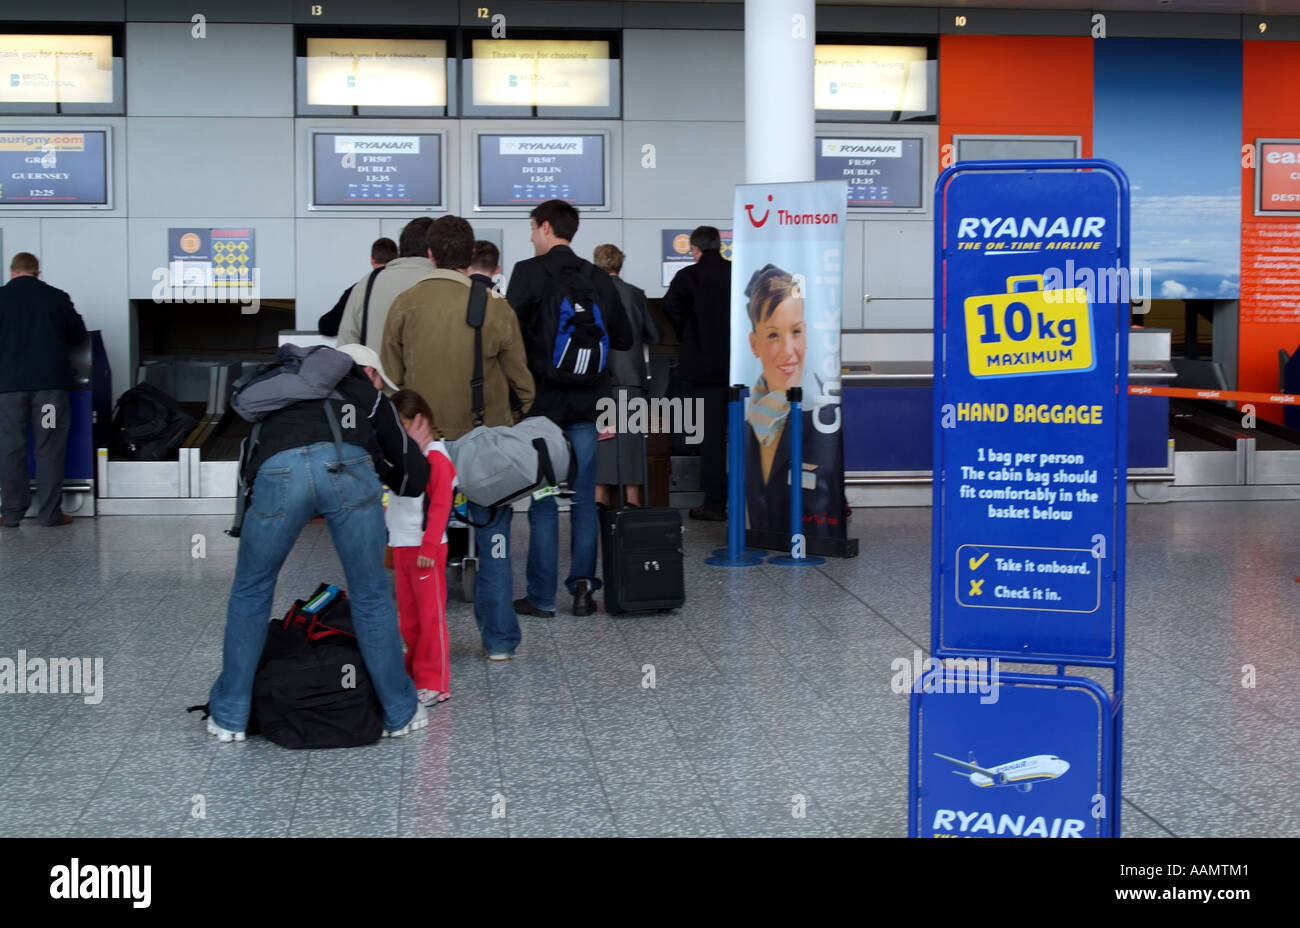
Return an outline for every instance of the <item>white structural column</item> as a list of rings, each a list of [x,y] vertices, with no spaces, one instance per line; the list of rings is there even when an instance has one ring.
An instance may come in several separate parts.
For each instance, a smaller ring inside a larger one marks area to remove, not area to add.
[[[815,0],[745,0],[745,100],[746,180],[749,184],[811,181],[815,179],[814,136],[815,127],[814,98]]]

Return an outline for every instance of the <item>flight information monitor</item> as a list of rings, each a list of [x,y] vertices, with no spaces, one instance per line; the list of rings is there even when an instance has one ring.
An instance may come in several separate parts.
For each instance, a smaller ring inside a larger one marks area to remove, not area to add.
[[[818,138],[816,142],[816,180],[846,180],[848,184],[848,207],[855,209],[919,209],[923,206],[922,163],[922,140],[918,138]]]
[[[313,132],[312,137],[312,193],[309,209],[326,209],[355,207],[393,209],[437,209],[442,207],[442,135],[438,133],[369,133]]]
[[[476,209],[509,209],[530,207],[551,199],[565,200],[575,206],[599,209],[608,209],[606,157],[606,134],[523,135],[485,134],[478,135],[478,185]]]
[[[0,207],[29,208],[68,207],[102,209],[110,208],[110,130],[106,128],[91,130],[62,129],[55,131],[22,127],[11,131],[0,131]]]

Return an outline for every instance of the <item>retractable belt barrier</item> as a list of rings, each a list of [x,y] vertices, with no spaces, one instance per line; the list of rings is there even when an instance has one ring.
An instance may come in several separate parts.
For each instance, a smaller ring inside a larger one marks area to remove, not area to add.
[[[1182,388],[1131,385],[1128,389],[1129,395],[1145,395],[1195,399],[1215,400],[1229,402],[1243,402],[1286,405],[1300,405],[1300,395],[1263,393]]]

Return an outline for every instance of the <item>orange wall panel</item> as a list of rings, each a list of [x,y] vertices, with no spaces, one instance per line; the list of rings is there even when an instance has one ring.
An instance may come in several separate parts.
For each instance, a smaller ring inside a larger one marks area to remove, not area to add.
[[[1242,167],[1241,291],[1238,358],[1238,390],[1271,392],[1278,389],[1278,350],[1295,351],[1300,344],[1300,217],[1258,217],[1254,215],[1255,170]],[[1243,145],[1253,144],[1257,137],[1300,138],[1300,42],[1243,42]],[[1260,408],[1260,415],[1281,422],[1281,407]]]
[[[980,36],[941,35],[939,49],[940,101],[940,153],[955,134],[1002,134],[1077,135],[1082,137],[1082,157],[1091,157],[1093,108],[1093,42],[1092,38]]]

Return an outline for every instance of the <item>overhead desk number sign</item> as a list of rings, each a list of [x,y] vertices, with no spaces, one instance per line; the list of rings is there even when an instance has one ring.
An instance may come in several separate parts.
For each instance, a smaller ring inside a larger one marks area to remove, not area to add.
[[[944,202],[936,292],[943,295],[936,319],[936,452],[935,648],[996,656],[1106,662],[1116,659],[1116,564],[1122,553],[1125,414],[1124,373],[1127,367],[1126,270],[1122,242],[1121,175],[1102,169],[1079,171],[988,170],[974,164],[970,172],[958,170],[940,193]]]

